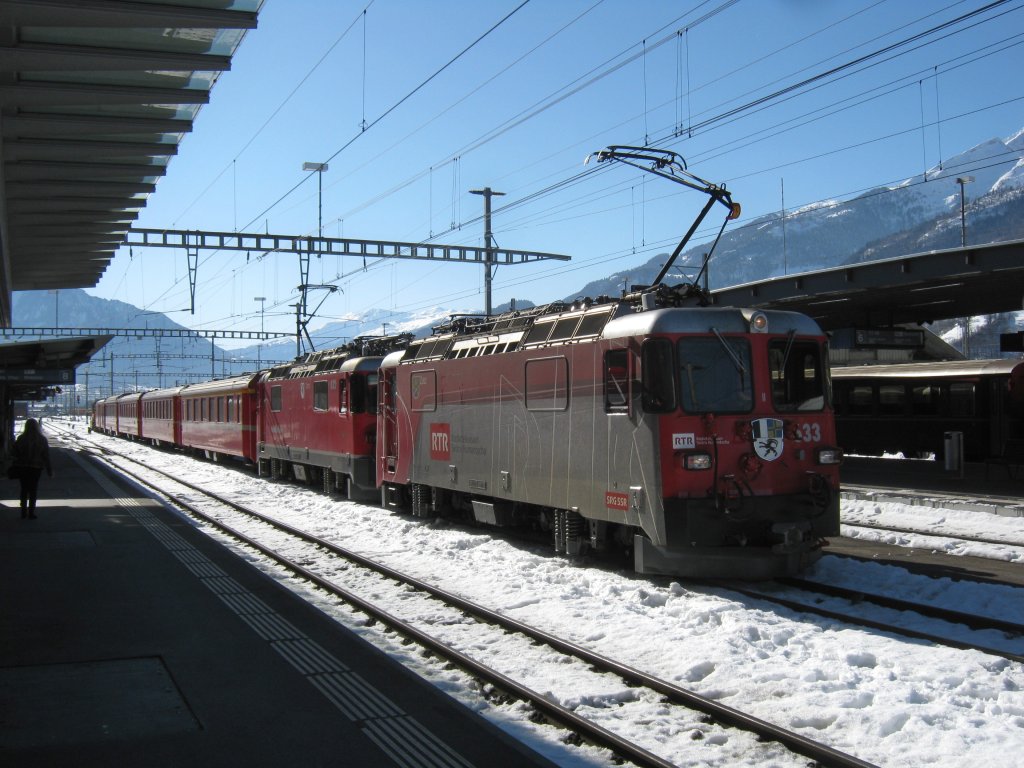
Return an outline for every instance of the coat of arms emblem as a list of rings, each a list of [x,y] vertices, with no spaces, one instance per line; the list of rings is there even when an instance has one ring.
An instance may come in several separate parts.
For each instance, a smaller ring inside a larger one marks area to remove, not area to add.
[[[762,418],[751,421],[753,446],[758,457],[766,461],[772,461],[782,456],[784,441],[784,423],[781,419],[767,418]]]

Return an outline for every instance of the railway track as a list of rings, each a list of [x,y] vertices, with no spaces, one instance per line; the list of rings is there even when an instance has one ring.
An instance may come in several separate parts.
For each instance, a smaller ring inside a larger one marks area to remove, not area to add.
[[[878,525],[866,522],[843,522],[844,527],[861,528],[924,537],[951,538],[967,542],[1012,547],[1024,547],[1024,540],[1012,540],[973,536],[966,536],[960,533],[952,532],[945,532],[934,530],[924,531],[890,525]]]
[[[844,482],[841,486],[841,494],[846,498],[875,501],[892,501],[908,503],[913,505],[938,506],[956,510],[1006,510],[1010,513],[1020,514],[1020,510],[1024,510],[1024,499],[1019,495],[987,493],[974,493],[970,495],[947,490],[915,490],[912,486],[905,488],[880,488],[876,486]]]
[[[542,717],[573,732],[580,739],[607,748],[620,758],[642,766],[670,766],[670,761],[618,735],[598,723],[552,701],[550,695],[535,690],[470,655],[442,637],[445,627],[462,627],[468,615],[486,627],[478,632],[513,633],[523,639],[523,653],[540,654],[537,663],[563,668],[568,663],[586,666],[593,670],[595,691],[609,688],[608,675],[618,679],[612,686],[630,688],[632,697],[653,696],[692,713],[679,718],[692,720],[695,711],[707,727],[734,728],[754,734],[750,748],[765,750],[765,760],[772,760],[773,742],[822,766],[868,766],[867,762],[717,702],[484,607],[367,558],[162,471],[148,467],[137,460],[93,443],[89,451],[103,456],[103,461],[165,496],[191,514],[345,602],[488,685],[530,704]],[[379,597],[367,598],[366,593],[378,594],[387,589],[397,590],[399,594],[386,601],[392,606],[430,600],[439,605],[428,610],[419,607],[413,612],[435,616],[432,626],[424,628],[381,607]],[[281,544],[267,544],[267,536],[302,540],[312,549],[302,557],[282,555]],[[323,575],[323,570],[344,571],[346,583],[361,583],[360,593]],[[202,496],[202,502],[166,489],[171,482]],[[312,569],[308,563],[321,559],[325,551],[337,559],[334,565]],[[475,650],[488,644],[474,631],[470,646]],[[143,467],[139,470],[125,468],[124,461]],[[75,434],[74,439],[82,446],[88,441]]]
[[[829,618],[964,650],[977,650],[1018,662],[1024,662],[1024,625],[881,595],[795,578],[776,579],[782,589],[739,588],[732,584],[722,585],[749,597],[766,600],[793,610],[806,611]],[[889,621],[882,621],[875,617],[859,615],[856,610],[865,606],[873,606],[895,615]],[[926,631],[908,625],[915,622],[899,618],[911,614],[926,619],[935,631]],[[971,642],[952,637],[957,626],[966,627],[977,635]],[[835,610],[817,602],[822,596],[845,603],[844,610]]]

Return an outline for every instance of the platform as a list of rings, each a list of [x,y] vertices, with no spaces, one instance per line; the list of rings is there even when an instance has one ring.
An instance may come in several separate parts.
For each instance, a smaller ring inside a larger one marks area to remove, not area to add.
[[[852,498],[868,498],[914,504],[924,497],[944,500],[943,504],[953,509],[988,512],[1014,517],[1024,517],[1024,469],[1008,472],[1006,466],[977,463],[965,463],[961,471],[946,471],[942,461],[891,459],[851,456],[845,458],[840,470],[840,478],[843,495]],[[850,486],[866,486],[872,489],[868,495]]]
[[[55,477],[42,479],[37,520],[20,519],[17,482],[0,479],[0,753],[0,764],[14,766],[276,766],[549,766],[549,762],[400,665],[210,539],[183,518],[107,476],[71,450],[52,449]]]
[[[1011,517],[1024,517],[1024,481],[1000,466],[987,467],[978,463],[965,463],[962,473],[946,471],[942,461],[899,460],[863,457],[846,457],[840,471],[842,498],[927,506],[939,506],[953,510],[978,512]],[[942,552],[925,547],[914,548],[888,542],[833,537],[827,553],[850,555],[880,563],[887,563],[936,577],[981,580],[1024,586],[1024,565],[1018,562]]]

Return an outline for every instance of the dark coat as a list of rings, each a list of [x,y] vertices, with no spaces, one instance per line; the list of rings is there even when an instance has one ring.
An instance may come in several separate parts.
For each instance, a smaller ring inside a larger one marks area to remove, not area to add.
[[[53,474],[50,462],[48,440],[38,430],[34,432],[26,431],[19,435],[13,446],[12,455],[14,465],[46,470],[48,474]]]

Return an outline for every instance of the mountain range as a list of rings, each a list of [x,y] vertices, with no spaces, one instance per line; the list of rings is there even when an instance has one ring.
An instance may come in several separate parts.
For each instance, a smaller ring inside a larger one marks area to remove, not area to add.
[[[782,275],[810,271],[852,263],[959,246],[961,241],[961,204],[959,179],[969,175],[975,179],[964,186],[968,244],[1024,238],[1024,133],[1023,129],[1007,140],[991,139],[949,159],[939,167],[892,185],[868,190],[848,200],[829,200],[789,211],[775,212],[726,230],[709,264],[710,286],[712,290]],[[667,255],[661,253],[646,263],[586,285],[574,296],[615,295],[626,282],[645,284],[651,282],[663,265]],[[689,248],[678,259],[679,267],[699,268],[708,246],[702,245]]]
[[[777,276],[937,249],[958,247],[964,234],[969,244],[1024,239],[1024,133],[1024,129],[1007,139],[992,138],[919,175],[888,186],[872,189],[846,200],[829,200],[789,211],[778,211],[727,229],[709,265],[710,287],[715,289]],[[255,369],[257,358],[264,365],[294,358],[294,341],[275,342],[227,351],[203,339],[117,337],[90,364],[92,374],[113,382],[114,389],[165,386]],[[78,289],[55,292],[16,292],[13,297],[14,326],[42,327],[187,329],[162,314],[146,312],[127,303],[94,297]],[[409,332],[419,336],[430,334],[431,327],[452,314],[480,311],[476,308],[438,307],[413,313],[371,310],[359,318],[357,335]],[[568,301],[580,296],[618,295],[624,284],[650,284],[669,256],[660,253],[648,262],[587,284],[563,298]],[[352,322],[327,324],[311,334],[317,350],[338,345],[353,335]],[[697,245],[682,253],[677,267],[698,267],[708,246]],[[1014,329],[1017,321],[1013,317],[984,324],[988,328]],[[992,350],[992,344],[976,338],[971,351]],[[966,229],[961,231],[961,189],[964,194]]]

